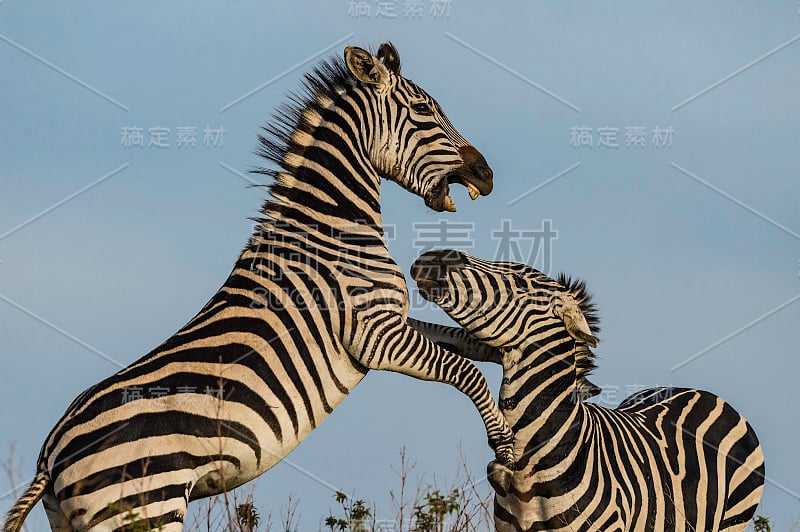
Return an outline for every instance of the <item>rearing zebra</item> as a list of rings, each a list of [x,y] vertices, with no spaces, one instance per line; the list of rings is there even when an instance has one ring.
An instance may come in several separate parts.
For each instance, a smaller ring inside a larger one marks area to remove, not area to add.
[[[645,390],[628,398],[615,410],[575,400],[575,382],[592,364],[593,355],[588,346],[597,346],[596,310],[583,284],[561,276],[557,282],[527,265],[481,260],[456,251],[433,251],[420,256],[412,268],[412,277],[416,280],[423,296],[439,305],[471,335],[502,353],[503,377],[499,403],[515,434],[516,467],[514,471],[498,463],[489,463],[489,480],[495,490],[495,523],[498,531],[546,530],[583,531],[690,531],[745,530],[762,496],[764,477],[763,455],[755,433],[745,419],[717,395],[695,389],[661,388]]]
[[[344,60],[327,60],[306,77],[305,94],[293,95],[293,105],[282,109],[261,139],[262,155],[280,166],[280,171],[259,170],[275,178],[258,227],[224,285],[189,323],[149,354],[81,394],[68,408],[43,445],[35,480],[7,515],[4,531],[18,531],[31,507],[42,497],[52,530],[122,530],[134,514],[148,526],[168,532],[181,531],[188,502],[239,486],[273,467],[321,423],[371,369],[382,369],[451,384],[470,398],[478,408],[499,461],[511,462],[512,435],[480,372],[470,362],[439,347],[406,324],[408,293],[402,272],[390,256],[383,237],[379,197],[381,176],[397,183],[437,211],[456,209],[448,190],[451,183],[465,184],[473,198],[492,191],[492,173],[483,156],[454,129],[435,100],[414,83],[401,76],[398,50],[386,42],[375,55],[356,47],[345,48]]]

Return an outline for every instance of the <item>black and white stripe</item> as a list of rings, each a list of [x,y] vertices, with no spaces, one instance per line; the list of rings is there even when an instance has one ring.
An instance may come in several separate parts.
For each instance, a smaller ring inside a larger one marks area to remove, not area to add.
[[[683,388],[654,388],[628,398],[614,410],[576,400],[576,384],[593,367],[591,347],[596,347],[597,316],[584,284],[561,277],[556,281],[525,265],[481,260],[455,251],[435,251],[421,256],[411,270],[423,296],[441,306],[466,332],[497,351],[481,357],[504,365],[499,404],[514,432],[516,464],[513,470],[495,462],[489,465],[490,481],[495,490],[495,524],[498,531],[545,530],[582,531],[692,531],[745,530],[760,500],[764,482],[764,458],[755,433],[745,419],[720,397],[705,391]],[[448,343],[448,331],[438,331],[437,341]]]
[[[43,444],[35,481],[8,514],[3,530],[18,531],[29,509],[42,497],[53,530],[122,530],[133,514],[165,532],[180,531],[188,502],[236,487],[268,470],[299,444],[344,399],[370,369],[383,369],[450,384],[470,397],[481,414],[499,461],[511,461],[511,433],[479,371],[468,361],[437,346],[405,323],[409,300],[403,274],[389,254],[383,237],[380,201],[380,177],[395,181],[435,210],[455,210],[448,185],[465,184],[473,197],[491,192],[493,175],[482,155],[455,131],[436,102],[418,86],[401,76],[398,52],[387,42],[375,55],[354,46],[345,49],[345,60],[328,60],[306,77],[305,93],[293,96],[293,105],[282,109],[261,139],[261,154],[281,168],[258,170],[275,178],[259,224],[224,285],[186,326],[147,355],[83,393],[71,405]]]

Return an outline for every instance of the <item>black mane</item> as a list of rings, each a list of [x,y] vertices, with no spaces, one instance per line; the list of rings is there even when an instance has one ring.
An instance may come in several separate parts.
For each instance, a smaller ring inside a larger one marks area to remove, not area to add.
[[[557,282],[560,284],[568,291],[577,302],[587,321],[593,334],[600,331],[599,323],[600,319],[598,314],[599,310],[594,301],[593,296],[588,290],[585,281],[577,278],[573,278],[562,272],[558,275]]]
[[[287,154],[302,155],[305,147],[294,138],[296,132],[311,134],[319,124],[320,117],[330,103],[351,87],[357,83],[341,57],[333,56],[323,60],[309,72],[305,74],[300,89],[288,93],[288,102],[279,106],[273,114],[270,121],[262,127],[263,133],[258,136],[259,144],[256,154],[281,168],[257,167],[250,172],[269,176],[275,180],[267,187],[272,198],[284,197],[288,190],[286,174],[292,174],[298,169],[287,161]],[[261,211],[266,213],[268,209],[278,207],[275,201],[268,199]]]
[[[269,224],[282,209],[282,201],[290,191],[293,176],[298,168],[291,163],[289,155],[302,156],[306,146],[297,140],[298,135],[313,133],[319,125],[323,114],[338,97],[360,83],[349,70],[342,55],[332,55],[319,63],[304,75],[299,89],[288,93],[288,102],[278,106],[267,124],[262,127],[263,134],[258,135],[259,145],[255,151],[257,155],[278,167],[256,167],[249,172],[272,177],[272,184],[254,185],[268,187],[269,197],[260,210],[266,216],[252,220]],[[391,42],[384,42],[376,53],[370,46],[369,53],[376,57],[393,73],[399,77],[401,66],[399,53]]]
[[[596,336],[600,330],[599,323],[599,310],[594,301],[592,295],[588,290],[585,281],[571,277],[561,271],[557,278],[557,282],[563,286],[572,296],[577,302],[586,319],[592,333]],[[597,367],[595,363],[596,355],[588,346],[583,345],[578,348],[575,357],[577,379],[585,378],[588,375]]]

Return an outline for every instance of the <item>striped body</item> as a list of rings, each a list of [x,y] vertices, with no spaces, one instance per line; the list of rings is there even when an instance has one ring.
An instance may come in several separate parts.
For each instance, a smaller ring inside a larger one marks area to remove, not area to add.
[[[299,444],[340,403],[370,369],[384,369],[451,384],[471,398],[481,414],[499,461],[510,461],[511,434],[480,373],[472,364],[432,343],[405,323],[409,297],[402,272],[390,256],[383,237],[379,197],[381,176],[397,182],[436,210],[454,210],[448,184],[467,184],[472,196],[491,192],[491,172],[482,156],[455,131],[431,96],[402,76],[396,50],[386,43],[375,56],[352,46],[345,51],[345,62],[329,61],[306,78],[307,95],[295,97],[296,107],[284,110],[262,140],[262,155],[280,165],[281,171],[262,170],[275,178],[259,224],[224,285],[186,326],[143,358],[84,392],[72,403],[44,443],[35,482],[6,516],[5,531],[18,530],[29,509],[41,495],[53,530],[125,530],[135,518],[166,532],[180,531],[188,502],[236,487],[268,470]]]
[[[585,531],[693,531],[744,530],[755,512],[763,490],[765,462],[753,428],[726,402],[710,392],[684,388],[659,388],[643,391],[625,400],[616,410],[580,401],[576,395],[576,383],[586,367],[592,367],[597,317],[584,285],[562,278],[556,281],[525,265],[484,261],[455,252],[431,252],[418,259],[412,271],[424,296],[436,302],[471,335],[502,353],[503,377],[499,403],[515,435],[516,466],[513,470],[494,462],[489,465],[490,482],[495,490],[495,523],[498,531],[542,530]]]

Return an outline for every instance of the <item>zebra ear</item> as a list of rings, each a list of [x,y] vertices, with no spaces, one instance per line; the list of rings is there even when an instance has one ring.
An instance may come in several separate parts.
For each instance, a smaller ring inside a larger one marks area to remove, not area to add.
[[[560,302],[560,308],[557,313],[564,323],[568,333],[576,340],[583,342],[592,347],[597,347],[599,341],[592,333],[587,321],[577,302],[570,296],[563,296],[559,298]]]
[[[347,46],[344,53],[345,60],[348,70],[360,81],[367,84],[382,86],[387,83],[389,76],[389,72],[382,62],[367,51],[358,47],[352,46]]]
[[[391,42],[387,42],[380,45],[377,56],[384,65],[386,66],[388,70],[396,75],[400,74],[401,65],[398,51]]]

